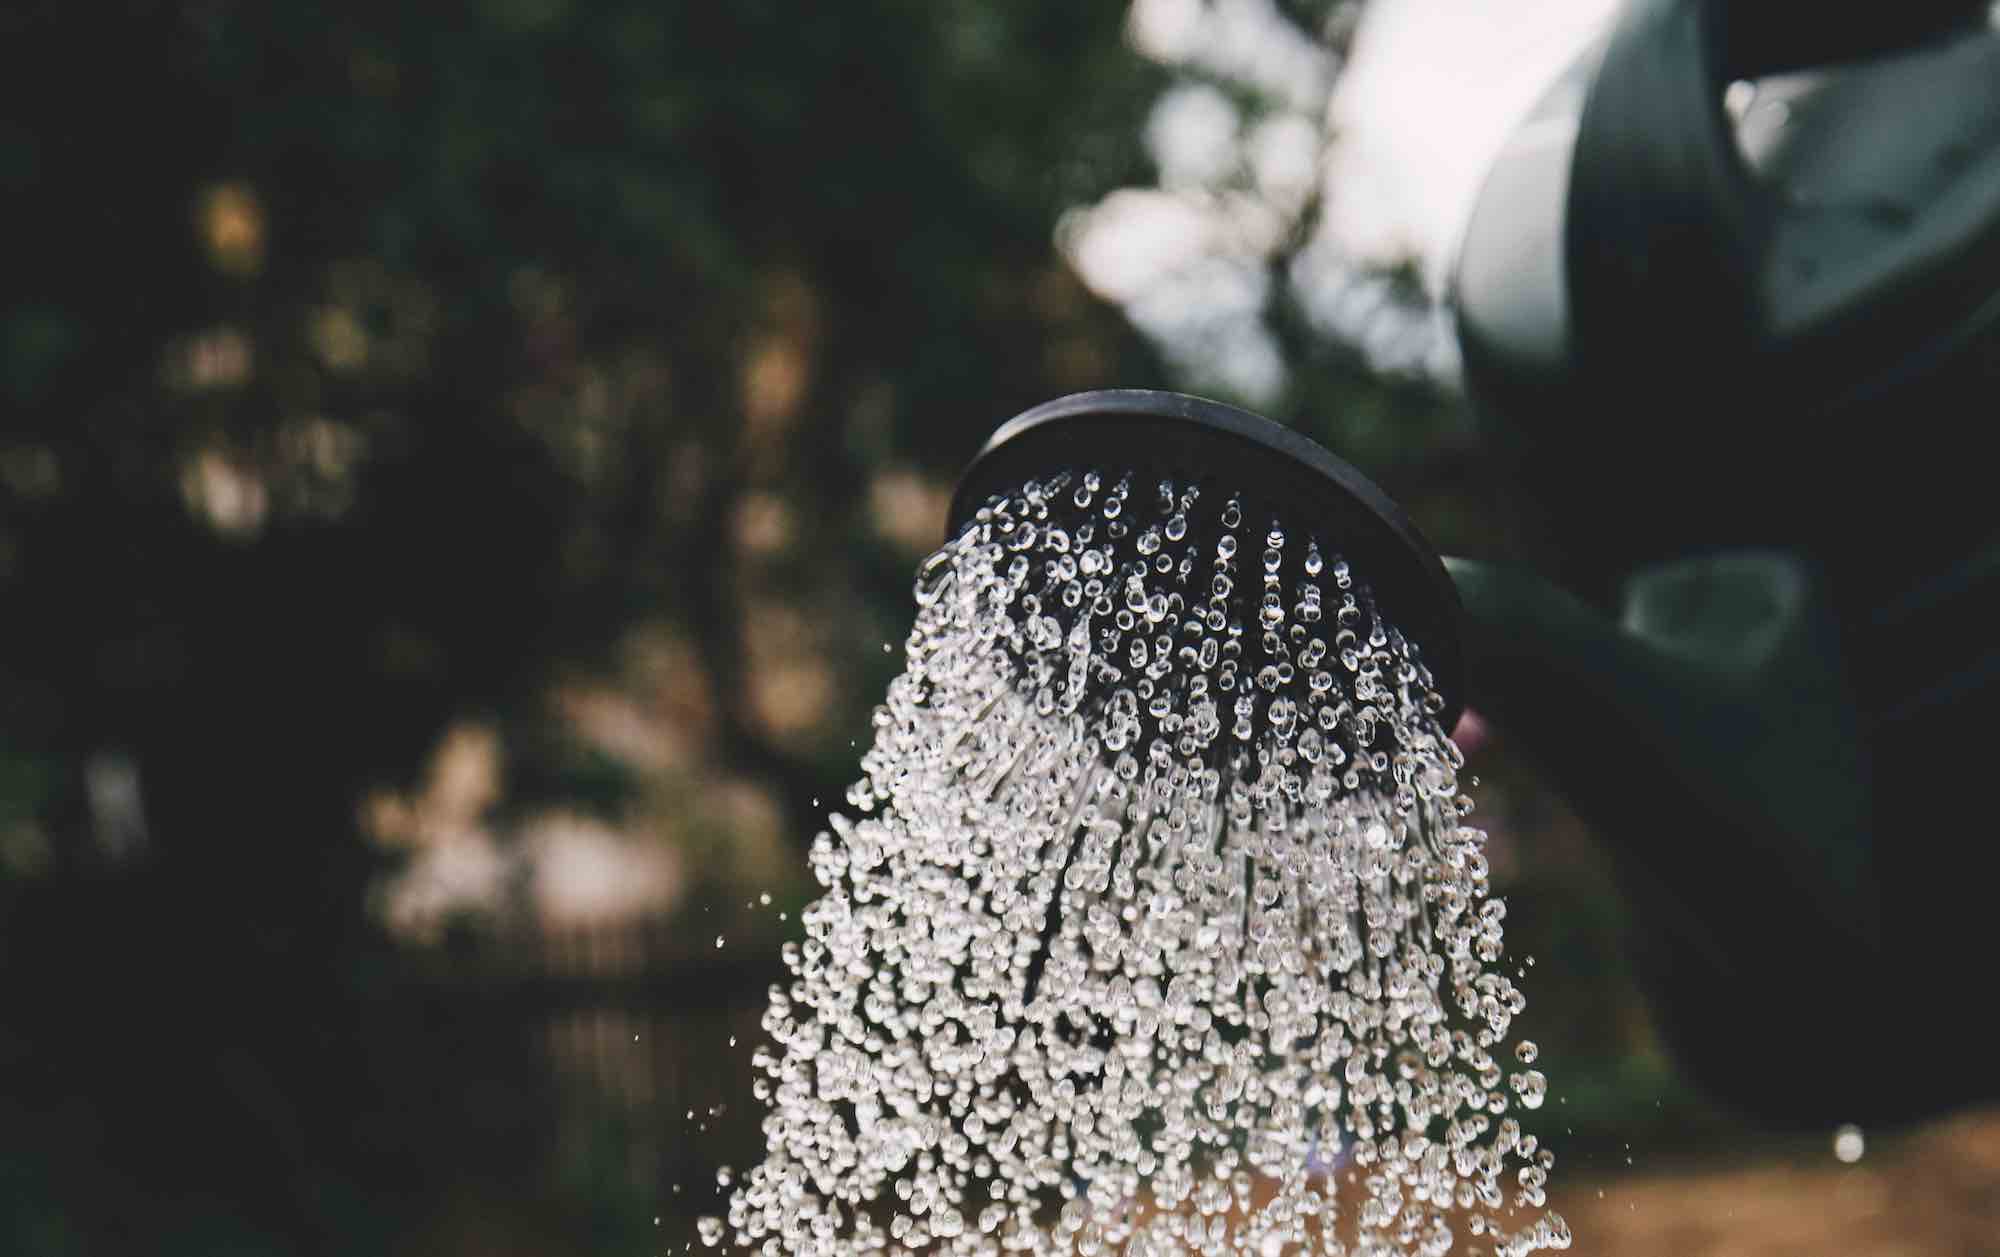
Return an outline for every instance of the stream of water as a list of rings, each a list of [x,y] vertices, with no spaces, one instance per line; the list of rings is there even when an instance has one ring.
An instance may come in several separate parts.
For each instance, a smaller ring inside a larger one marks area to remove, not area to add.
[[[857,783],[810,855],[824,892],[785,951],[791,982],[773,988],[757,1063],[766,1158],[736,1179],[726,1217],[702,1220],[703,1241],[770,1254],[951,1253],[1323,1253],[1354,1257],[1567,1248],[1569,1230],[1544,1204],[1551,1155],[1520,1121],[1547,1093],[1533,1043],[1509,1038],[1525,999],[1502,969],[1504,903],[1490,894],[1487,864],[1419,647],[1403,638],[1331,538],[1296,534],[1252,503],[1213,489],[1088,474],[1061,476],[994,500],[921,569],[904,672],[891,684]]]

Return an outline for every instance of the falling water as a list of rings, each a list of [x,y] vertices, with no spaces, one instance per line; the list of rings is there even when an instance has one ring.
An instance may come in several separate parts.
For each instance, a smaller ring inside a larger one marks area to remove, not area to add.
[[[1511,1113],[1540,1106],[1547,1087],[1530,1042],[1503,1046],[1524,997],[1500,970],[1504,903],[1489,896],[1488,868],[1425,666],[1329,536],[1301,536],[1242,498],[1195,486],[1066,474],[992,500],[920,573],[905,672],[891,684],[860,779],[810,857],[826,893],[804,914],[805,940],[785,948],[792,982],[772,988],[757,1065],[767,1151],[700,1235],[772,1255],[887,1251],[1437,1255],[1454,1247],[1517,1254],[1569,1245],[1567,1226],[1543,1207],[1551,1156]]]

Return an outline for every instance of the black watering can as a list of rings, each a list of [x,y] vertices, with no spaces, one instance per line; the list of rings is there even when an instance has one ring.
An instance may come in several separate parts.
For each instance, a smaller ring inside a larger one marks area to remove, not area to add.
[[[1117,467],[1251,494],[1259,509],[1339,538],[1434,672],[1447,723],[1468,702],[1538,756],[1610,847],[1641,922],[1638,957],[1681,1063],[1715,1095],[1767,1118],[1817,1124],[1908,1119],[2000,1093],[1987,1001],[2000,951],[2000,857],[1988,789],[2000,703],[2000,516],[1983,421],[2000,387],[2000,42],[1982,2],[1919,0],[1855,9],[1768,0],[1635,0],[1519,127],[1488,178],[1461,249],[1454,296],[1470,395],[1573,561],[1547,574],[1439,558],[1391,501],[1329,452],[1263,418],[1200,399],[1136,391],[1083,394],[1038,407],[1000,429],[964,475],[952,516],[962,526],[992,494],[1059,467]]]
[[[1986,782],[2000,776],[2000,468],[1986,431],[2000,383],[2000,42],[1984,0],[1841,6],[1746,0],[1634,0],[1518,127],[1486,180],[1456,263],[1454,300],[1470,396],[1575,562],[1545,577],[1475,562],[1447,561],[1465,609],[1468,701],[1539,756],[1612,848],[1643,920],[1642,961],[1681,1061],[1714,1092],[1766,1117],[1815,1122],[1906,1119],[2000,1093],[1987,1001],[2000,955],[2000,840]]]

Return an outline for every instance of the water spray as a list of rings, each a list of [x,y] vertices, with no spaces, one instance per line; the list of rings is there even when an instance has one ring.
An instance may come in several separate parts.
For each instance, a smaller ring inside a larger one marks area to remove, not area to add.
[[[1984,461],[1937,456],[2000,381],[2000,40],[1985,0],[1929,0],[1838,14],[1780,1],[1634,0],[1519,129],[1488,179],[1454,285],[1469,386],[1482,415],[1517,441],[1524,484],[1577,541],[1579,599],[1532,573],[1437,557],[1400,511],[1358,473],[1296,433],[1227,406],[1157,392],[1084,393],[1004,425],[964,476],[946,544],[922,566],[905,670],[890,686],[860,778],[811,855],[822,888],[771,998],[758,1055],[766,1153],[700,1235],[774,1256],[885,1251],[1400,1255],[1564,1249],[1569,1229],[1545,1204],[1551,1156],[1529,1127],[1548,1090],[1505,961],[1503,921],[1448,731],[1468,697],[1542,758],[1610,845],[1642,922],[1641,954],[1681,1062],[1716,1093],[1754,1112],[1817,1121],[1900,1119],[1994,1092],[1992,1069],[1895,1068],[1916,1044],[1984,1042],[1981,959],[1998,869],[1974,799],[2000,683],[1991,648],[2000,569]],[[1622,581],[1621,618],[1598,608]]]
[[[785,950],[792,981],[773,990],[758,1064],[767,1150],[702,1237],[780,1253],[960,1252],[1441,1254],[1474,1246],[1509,1255],[1568,1246],[1567,1226],[1544,1206],[1552,1156],[1522,1122],[1548,1093],[1534,1043],[1514,1034],[1526,1000],[1503,969],[1503,919],[1447,729],[1462,705],[1456,598],[1442,564],[1403,514],[1361,475],[1300,435],[1244,411],[1179,395],[1124,391],[1065,397],[1004,425],[965,473],[947,543],[922,566],[904,673],[891,684],[847,807],[811,850],[824,895],[802,915],[806,938]]]

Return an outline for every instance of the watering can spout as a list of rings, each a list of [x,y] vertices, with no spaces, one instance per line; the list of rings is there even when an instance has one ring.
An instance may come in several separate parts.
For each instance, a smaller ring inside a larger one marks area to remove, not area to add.
[[[1472,560],[1445,560],[1464,604],[1470,704],[1542,764],[1581,815],[1612,842],[1612,857],[1642,925],[1634,942],[1639,963],[1661,998],[1663,1030],[1698,1080],[1722,1098],[1775,1118],[1823,1119],[1830,1094],[1855,1095],[1852,1079],[1876,1047],[1867,1033],[1851,1034],[1797,1067],[1774,1072],[1752,1044],[1785,1042],[1792,1028],[1832,1016],[1876,967],[1876,922],[1868,848],[1870,801],[1865,759],[1824,593],[1811,563],[1781,552],[1738,552],[1647,568],[1631,581],[1616,620],[1528,571]]]
[[[1565,576],[1597,595],[1625,581],[1621,605],[1604,612],[1524,573],[1466,561],[1451,566],[1465,614],[1467,701],[1535,755],[1614,852],[1666,1032],[1688,1072],[1751,1112],[1816,1121],[1906,1119],[1996,1094],[1991,1070],[1891,1069],[1916,1033],[1947,1042],[1975,1031],[2000,850],[1990,839],[1990,727],[2000,700],[1993,608],[2000,607],[2000,554],[1986,461],[1961,456],[2000,374],[2000,16],[1986,0],[1926,0],[1833,9],[1785,0],[1624,0],[1606,31],[1551,87],[1497,155],[1461,241],[1452,294],[1468,396],[1550,534],[1565,538]],[[1798,1051],[1801,1026],[1827,1028]]]

